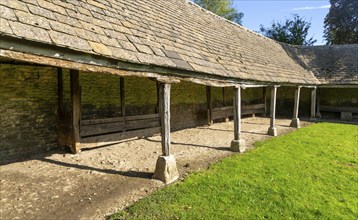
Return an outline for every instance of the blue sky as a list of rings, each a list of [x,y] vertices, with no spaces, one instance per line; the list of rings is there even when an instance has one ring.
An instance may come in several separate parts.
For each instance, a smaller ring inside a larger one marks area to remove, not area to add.
[[[301,17],[304,17],[306,21],[311,21],[311,26],[308,37],[312,36],[317,40],[316,45],[321,45],[326,43],[323,37],[323,31],[324,19],[329,10],[329,0],[313,0],[309,1],[291,0],[279,0],[275,1],[263,0],[258,1],[256,0],[234,0],[234,7],[239,11],[244,12],[243,25],[244,26],[254,31],[258,31],[261,23],[266,27],[270,26],[273,20],[278,21],[285,21],[286,18],[292,18],[291,14],[297,14]]]

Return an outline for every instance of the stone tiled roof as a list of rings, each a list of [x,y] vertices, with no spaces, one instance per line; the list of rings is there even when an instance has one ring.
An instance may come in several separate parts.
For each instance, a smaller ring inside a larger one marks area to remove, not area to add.
[[[268,39],[206,11],[186,0],[72,0],[1,0],[0,4],[1,24],[0,34],[11,36],[68,48],[83,52],[145,65],[156,65],[194,71],[214,75],[255,81],[306,84],[320,84],[311,71],[304,68],[288,54],[283,45],[272,40]]]
[[[343,45],[321,46],[308,47],[306,46],[291,46],[292,53],[292,57],[302,64],[305,68],[311,70],[314,74],[320,81],[323,84],[354,84],[358,85],[358,44],[352,44],[350,45]]]

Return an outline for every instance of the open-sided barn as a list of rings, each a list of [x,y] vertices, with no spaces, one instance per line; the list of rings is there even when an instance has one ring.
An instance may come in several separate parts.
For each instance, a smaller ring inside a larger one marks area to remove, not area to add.
[[[156,177],[168,183],[177,177],[174,158],[170,153],[170,130],[205,124],[222,119],[227,120],[234,116],[235,128],[232,150],[245,151],[244,142],[240,136],[240,115],[263,114],[270,113],[271,122],[267,133],[276,136],[275,113],[293,112],[292,126],[299,127],[299,110],[313,118],[329,112],[339,112],[344,119],[356,118],[358,90],[358,45],[298,47],[279,43],[219,17],[186,0],[90,0],[84,1],[62,0],[2,0],[0,4],[0,93],[0,156],[1,163],[41,151],[55,148],[59,145],[69,146],[74,154],[82,149],[112,144],[127,138],[147,136],[162,132],[162,155],[158,159]],[[164,169],[168,165],[172,170]]]

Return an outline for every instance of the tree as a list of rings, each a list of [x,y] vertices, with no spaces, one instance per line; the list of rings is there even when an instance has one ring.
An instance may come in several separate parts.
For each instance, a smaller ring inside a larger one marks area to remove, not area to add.
[[[324,23],[325,30],[324,31],[324,36],[327,41],[327,44],[358,44],[358,0],[330,0],[331,6],[329,12],[325,18]]]
[[[273,21],[270,28],[266,28],[262,25],[260,25],[260,33],[268,37],[278,41],[290,44],[297,45],[305,45],[310,46],[314,44],[317,40],[313,40],[313,37],[307,39],[308,31],[311,26],[311,23],[306,21],[298,15],[294,14],[292,19],[288,19],[283,23]]]
[[[194,0],[194,4],[195,3],[204,8],[218,15],[236,23],[241,24],[244,15],[242,12],[238,12],[233,6],[233,0]]]

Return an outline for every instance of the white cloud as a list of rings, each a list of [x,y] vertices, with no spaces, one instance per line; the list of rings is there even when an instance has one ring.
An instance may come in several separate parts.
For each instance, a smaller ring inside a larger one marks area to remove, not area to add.
[[[290,9],[290,11],[295,11],[306,10],[310,10],[325,9],[330,8],[330,5],[324,5],[320,6],[314,7],[309,6],[296,8]]]

